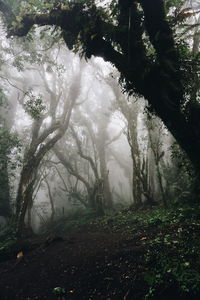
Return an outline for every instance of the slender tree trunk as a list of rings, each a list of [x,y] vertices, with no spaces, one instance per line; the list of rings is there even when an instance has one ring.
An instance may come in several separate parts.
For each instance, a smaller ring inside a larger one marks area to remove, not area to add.
[[[159,162],[157,162],[156,165],[157,172],[157,176],[158,180],[161,193],[162,199],[162,200],[164,207],[167,207],[167,202],[165,190],[163,185],[163,181],[161,172]]]
[[[143,184],[141,188],[141,164],[139,151],[139,147],[137,139],[136,122],[137,124],[137,116],[135,116],[134,121],[133,121],[129,119],[129,125],[128,140],[131,150],[132,163],[133,167],[132,180],[132,189],[133,199],[134,205],[138,208],[142,206],[142,190]]]
[[[10,201],[10,188],[9,183],[8,168],[8,164],[6,154],[4,154],[3,160],[3,162],[1,162],[0,179],[0,215],[6,217],[6,218],[10,216],[11,212]]]
[[[133,200],[134,206],[138,207],[137,208],[141,207],[142,203],[141,194],[141,190],[140,181],[138,177],[135,173],[135,169],[133,165],[132,185],[132,190]]]
[[[103,198],[104,206],[109,209],[112,209],[113,207],[113,203],[112,194],[110,189],[109,176],[109,170],[107,169],[106,158],[105,147],[104,143],[102,143],[99,148],[99,153],[100,167],[100,171],[103,187],[102,185],[103,193]]]
[[[31,228],[32,226],[32,213],[33,201],[29,201],[28,205],[27,216],[27,222],[28,228]],[[32,197],[31,198],[32,200]]]
[[[49,198],[50,199],[51,211],[51,220],[53,223],[55,216],[55,207],[53,197],[51,191],[50,185],[48,181],[49,180],[45,180],[47,186]]]

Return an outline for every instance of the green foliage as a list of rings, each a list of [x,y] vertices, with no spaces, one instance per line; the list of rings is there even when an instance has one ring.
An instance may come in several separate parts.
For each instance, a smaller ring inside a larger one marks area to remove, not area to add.
[[[25,110],[33,119],[37,119],[41,118],[42,114],[45,111],[46,107],[43,103],[43,100],[41,95],[36,96],[32,93],[31,92],[28,96],[28,100],[24,103]]]
[[[11,133],[5,128],[0,128],[0,209],[1,215],[8,216],[10,213],[10,196],[9,191],[10,193],[10,188],[13,187],[10,183],[13,176],[14,176],[14,173],[15,169],[21,164],[20,157],[21,145],[17,135],[13,133]]]
[[[182,7],[182,6],[185,2],[185,0],[166,0],[165,3],[166,10],[168,13],[170,9],[178,9]]]
[[[135,231],[136,228],[146,228],[153,227],[157,228],[169,225],[174,225],[184,222],[189,224],[199,218],[200,214],[200,208],[197,204],[196,206],[192,207],[187,206],[183,207],[167,209],[159,208],[151,210],[147,210],[136,212],[129,210],[120,211],[116,213],[111,213],[102,217],[97,217],[95,211],[86,209],[75,209],[70,212],[64,216],[60,215],[52,222],[50,219],[45,222],[41,229],[44,232],[53,232],[54,233],[65,232],[69,230],[83,226],[87,226],[88,228],[108,230],[108,231],[117,232],[121,231],[128,232]],[[159,240],[156,241],[160,244]]]
[[[133,230],[134,231],[136,227],[148,228],[151,227],[160,227],[172,224],[177,224],[183,221],[188,222],[188,223],[200,215],[200,209],[198,205],[196,207],[192,207],[176,208],[167,209],[160,208],[156,209],[137,212],[129,211],[124,212],[124,211],[111,215],[106,216],[92,220],[91,225],[98,228],[104,228],[105,230],[120,231],[123,227],[123,231],[129,232]]]
[[[67,216],[63,216],[51,223],[51,228],[43,232],[63,233],[73,229],[90,230],[96,231],[102,230],[108,232],[120,231],[120,236],[128,237],[128,240],[123,240],[127,246],[127,250],[126,254],[129,253],[129,245],[131,245],[142,250],[139,255],[138,265],[133,265],[141,271],[139,276],[141,276],[145,287],[145,297],[140,299],[165,299],[164,297],[168,295],[168,291],[174,291],[174,298],[181,299],[185,297],[188,299],[197,299],[194,297],[200,293],[200,262],[199,258],[200,244],[199,236],[200,206],[198,205],[191,207],[188,206],[166,210],[158,208],[154,210],[149,210],[137,212],[126,210],[110,215],[96,218],[94,212],[83,210],[77,210]],[[0,240],[3,240],[3,249],[8,249],[10,246],[10,237],[15,240],[15,230],[13,225],[7,228],[5,227],[0,233]],[[60,296],[65,294],[65,290],[61,287],[55,287],[52,292],[55,296]],[[126,257],[127,262],[132,266],[130,261],[135,261],[130,250],[130,256]],[[105,280],[111,281],[112,276],[106,276]],[[132,276],[130,267],[130,273],[127,278]],[[115,261],[116,266],[121,263]],[[109,261],[109,265],[113,265]]]
[[[20,160],[21,144],[18,137],[16,133],[12,133],[6,126],[8,122],[7,118],[8,103],[4,93],[1,89],[0,91],[0,106],[1,110],[0,119],[0,211],[1,215],[6,216],[10,214],[10,187],[11,178],[13,177],[16,167],[20,164]]]
[[[0,161],[3,162],[5,158],[7,161],[7,157],[12,154],[13,148],[16,148],[16,151],[19,152],[21,148],[21,144],[16,133],[11,133],[5,128],[0,128]]]
[[[168,295],[168,291],[173,290],[177,299],[187,297],[194,298],[200,291],[200,274],[199,270],[200,266],[199,254],[200,248],[200,241],[198,237],[200,214],[200,205],[190,207],[189,206],[167,209],[156,208],[155,210],[150,210],[135,212],[127,209],[123,211],[114,214],[96,218],[94,214],[87,214],[86,211],[78,211],[70,216],[60,219],[53,224],[52,228],[57,228],[56,234],[73,229],[82,228],[92,230],[102,230],[108,232],[119,232],[126,236],[130,236],[130,243],[144,248],[144,253],[142,267],[145,271],[143,275],[143,279],[147,285],[146,293],[143,299],[162,299],[163,295]]]
[[[187,203],[185,202],[191,203],[191,201],[197,202],[198,200],[198,194],[196,190],[196,185],[198,184],[197,180],[197,176],[193,167],[193,166],[189,160],[186,155],[177,143],[174,143],[171,147],[171,157],[173,164],[173,168],[171,168],[171,169],[174,174],[168,174],[169,177],[175,178],[174,182],[171,183],[170,187],[172,191],[172,196],[171,194],[172,201],[174,204]]]
[[[0,225],[0,256],[5,253],[8,252],[11,246],[14,245],[17,239],[16,232],[16,224],[11,220],[5,225],[1,227]]]
[[[158,290],[162,287],[163,290],[167,289],[170,286],[176,286],[179,295],[182,296],[190,295],[191,297],[194,296],[200,292],[200,274],[198,270],[192,266],[190,262],[186,260],[184,256],[170,258],[168,254],[165,255],[163,254],[155,256],[154,252],[154,261],[156,259],[157,263],[156,264],[156,268],[151,272],[153,273],[148,273],[144,275],[144,280],[148,283],[149,289],[145,296],[145,299],[149,299],[159,297]],[[148,263],[153,260],[153,258],[149,253]]]
[[[14,176],[14,172],[15,170],[21,163],[20,152],[21,154],[21,143],[16,133],[11,133],[5,128],[0,128],[0,189],[2,198],[3,198],[3,194],[7,192],[5,189],[8,189],[8,185],[5,182],[13,176]],[[6,200],[9,201],[9,199]]]
[[[61,287],[55,287],[52,292],[54,295],[60,296],[65,295],[65,289]]]
[[[5,165],[9,166],[10,171],[16,170],[15,169],[18,165],[19,167],[20,161],[21,143],[16,133],[11,133],[5,128],[0,128],[0,165],[1,169],[0,173],[5,170]]]
[[[7,0],[5,1],[8,6],[9,4],[9,7],[11,7],[13,12],[16,14],[18,14],[20,9],[21,3],[24,1],[20,0]]]
[[[177,209],[174,213],[171,211],[167,212],[168,223],[164,226],[164,222],[160,228],[160,233],[155,236],[147,238],[142,243],[149,247],[144,257],[147,266],[154,264],[154,267],[150,269],[148,273],[144,275],[144,279],[148,284],[149,288],[145,299],[158,299],[160,290],[164,291],[170,288],[175,288],[179,296],[185,297],[189,294],[191,298],[200,292],[200,274],[199,270],[200,262],[198,255],[200,248],[200,243],[198,237],[199,223],[200,209],[199,205],[192,207],[184,207]]]

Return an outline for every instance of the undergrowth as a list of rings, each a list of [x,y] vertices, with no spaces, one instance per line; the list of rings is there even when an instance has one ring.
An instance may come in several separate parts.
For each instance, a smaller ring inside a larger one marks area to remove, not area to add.
[[[17,241],[16,232],[16,224],[12,221],[11,221],[7,223],[9,224],[0,227],[0,260],[4,260],[4,256],[6,258],[8,254],[9,253],[12,246],[15,245],[16,241]]]
[[[57,223],[58,227],[55,226],[56,230],[67,231],[76,228],[92,230],[101,230],[109,232],[119,232],[124,235],[135,236],[139,235],[139,241],[136,241],[137,244],[144,247],[143,268],[147,271],[139,275],[148,287],[146,294],[144,295],[144,299],[167,299],[172,290],[172,296],[178,299],[199,299],[200,291],[200,259],[199,255],[200,251],[200,241],[199,237],[200,221],[200,206],[197,205],[192,207],[188,206],[168,209],[158,208],[151,210],[137,211],[125,210],[101,217],[94,217],[94,213],[80,214],[76,214],[75,218],[72,216],[64,218]]]
[[[53,222],[46,222],[43,227],[43,233],[48,233],[52,232],[56,234],[66,233],[72,230],[81,230],[113,232],[119,233],[133,240],[133,244],[142,248],[142,270],[144,271],[138,271],[138,279],[143,281],[147,288],[144,297],[145,300],[152,299],[168,299],[168,297],[179,299],[200,299],[200,259],[199,255],[200,251],[200,205],[188,207],[189,206],[168,209],[158,208],[151,210],[132,211],[128,209],[100,217],[96,217],[94,211],[83,212],[85,211],[79,211],[67,216],[63,216]],[[0,229],[0,253],[8,250],[11,245],[15,242],[16,238],[14,224],[8,226]],[[135,267],[140,270],[140,266]]]

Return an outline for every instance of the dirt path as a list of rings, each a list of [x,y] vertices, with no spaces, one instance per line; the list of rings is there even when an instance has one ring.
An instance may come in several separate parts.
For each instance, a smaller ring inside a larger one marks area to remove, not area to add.
[[[65,289],[65,296],[63,299],[69,300],[74,299],[80,300],[89,299],[99,300],[103,299],[109,300],[122,299],[126,300],[141,299],[140,294],[144,292],[145,287],[143,282],[138,281],[138,269],[142,264],[144,251],[141,245],[137,244],[138,238],[118,233],[94,232],[76,232],[64,236],[63,239],[51,239],[44,241],[37,246],[35,250],[24,254],[23,258],[10,260],[0,264],[0,300],[49,299],[59,299],[52,292],[55,287],[61,287]],[[140,274],[146,270],[139,269]]]

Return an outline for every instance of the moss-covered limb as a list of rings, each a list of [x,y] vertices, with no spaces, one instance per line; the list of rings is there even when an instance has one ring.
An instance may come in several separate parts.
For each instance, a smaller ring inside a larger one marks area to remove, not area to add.
[[[8,31],[8,37],[13,36],[17,36],[21,37],[27,35],[28,33],[34,25],[44,26],[47,25],[59,25],[58,22],[58,16],[50,14],[40,14],[36,15],[26,14],[28,15],[24,15],[20,23],[17,23],[12,26]]]
[[[16,17],[11,8],[6,4],[2,1],[0,1],[0,11],[2,14],[7,24],[8,28],[8,37],[13,36],[25,36],[35,24],[40,26],[47,25],[57,25],[59,21],[61,12],[57,11],[55,14],[53,11],[48,14],[25,14],[22,18],[20,22],[18,22]]]
[[[178,54],[176,49],[174,40],[173,33],[166,19],[165,8],[163,0],[154,0],[154,6],[152,6],[152,1],[146,0],[141,0],[141,4],[144,12],[145,22],[145,27],[147,32],[149,36],[150,41],[154,48],[157,56],[159,68],[160,78],[162,78],[162,83],[166,84],[165,89],[167,89],[172,102],[176,109],[180,109],[180,107],[183,102],[183,97],[184,89],[182,85],[181,80],[180,63]]]
[[[162,120],[166,126],[175,138],[179,144],[185,151],[193,164],[198,174],[200,175],[200,161],[199,157],[200,149],[200,138],[198,130],[187,120],[182,112],[177,108],[175,104],[179,99],[176,98],[177,94],[168,91],[166,85],[162,83],[162,78],[159,78],[159,72],[156,71],[149,74],[145,81],[145,85],[144,96],[148,101],[151,105],[156,113]]]
[[[137,74],[134,80],[134,84],[137,90],[141,91],[141,86],[143,82],[143,78],[145,73],[148,68],[147,67],[148,61],[147,63],[146,50],[144,44],[142,34],[143,36],[142,16],[141,12],[139,12],[137,3],[132,1],[123,1],[119,0],[119,11],[117,35],[119,44],[125,57],[127,58],[127,64],[132,74]]]
[[[128,62],[132,71],[133,75],[134,73],[135,75],[134,83],[137,89],[141,94],[144,87],[144,78],[150,67],[150,64],[147,58],[145,45],[143,39],[143,33],[142,14],[139,12],[137,3],[133,3],[129,11],[129,33],[128,40],[129,38],[128,49]]]
[[[121,47],[123,52],[127,55],[129,50],[129,31],[130,13],[130,9],[131,5],[130,1],[126,1],[120,0],[118,2],[119,9],[118,24],[118,29],[119,43]]]
[[[47,25],[55,25],[60,26],[62,30],[76,31],[81,29],[83,19],[85,16],[83,12],[79,9],[79,11],[75,6],[70,9],[54,9],[47,13],[30,14],[26,14],[20,17],[20,21],[19,22],[9,6],[0,1],[0,9],[7,23],[8,27],[8,36],[25,36],[30,30],[34,25],[44,26]],[[82,13],[82,16],[79,14]]]
[[[141,4],[144,12],[145,20],[145,27],[148,34],[151,42],[155,50],[160,63],[162,64],[162,68],[166,71],[171,75],[178,72],[178,57],[177,52],[175,48],[175,45],[172,31],[166,19],[165,9],[163,0],[154,0],[152,6],[152,1],[146,0],[141,0]]]
[[[166,16],[165,11],[164,4],[163,0],[154,0],[153,7],[152,5],[152,1],[145,0],[141,0],[141,4],[144,12],[145,18],[145,26],[151,41],[155,49],[158,56],[166,55],[170,58],[176,59],[176,56],[173,50],[174,50],[174,41],[171,28],[170,27],[166,20]]]

